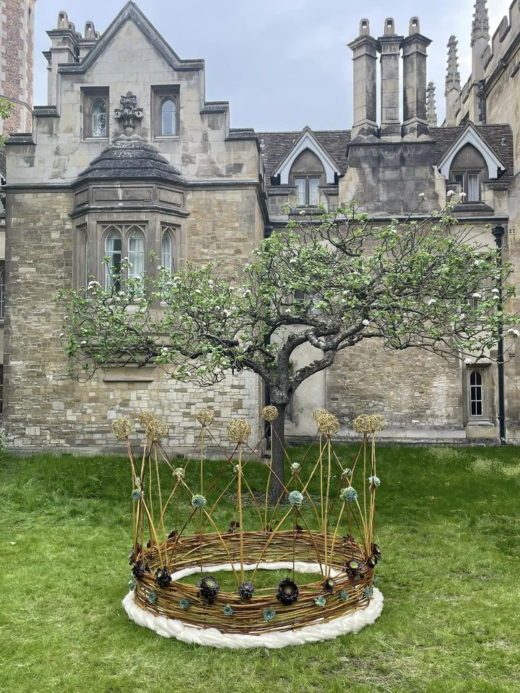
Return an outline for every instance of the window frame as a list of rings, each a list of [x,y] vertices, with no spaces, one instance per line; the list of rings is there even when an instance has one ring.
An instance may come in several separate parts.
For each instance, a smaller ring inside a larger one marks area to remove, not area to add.
[[[112,254],[112,260],[117,251],[112,250],[108,253],[107,244],[111,235],[116,233],[119,238],[121,246],[119,253],[120,254],[119,271],[121,270],[124,254],[123,256],[124,245],[123,247],[123,235],[120,230],[115,225],[111,225],[106,229],[104,230],[103,239],[103,258],[110,257]],[[111,261],[110,263],[103,260],[104,270],[104,278],[103,285],[105,290],[113,290],[117,292],[121,291],[121,284],[119,280],[114,282],[109,268],[113,269],[115,264]]]
[[[316,173],[296,173],[293,177],[293,184],[297,189],[298,202],[297,207],[318,207],[320,203],[320,196],[319,189],[321,185],[322,176]],[[310,181],[317,181],[316,202],[311,202],[311,194]],[[301,191],[297,181],[304,181],[305,189],[305,201],[303,204],[300,200],[301,196]]]
[[[109,140],[110,136],[110,91],[108,87],[98,87],[94,88],[88,88],[82,89],[83,126],[83,140],[104,141]],[[104,136],[94,135],[93,128],[93,110],[94,104],[98,101],[104,101],[106,109],[106,131]]]
[[[164,85],[160,86],[152,86],[151,111],[152,135],[154,139],[174,139],[179,138],[180,126],[180,92],[179,85]],[[175,105],[175,132],[172,134],[163,134],[162,109],[165,102],[171,100]]]
[[[174,231],[171,227],[162,225],[161,230],[161,266],[171,274],[175,274],[176,269],[175,236]],[[170,245],[170,260],[169,267],[166,266],[165,260],[165,256],[163,244],[166,237],[169,241]]]
[[[463,381],[464,385],[465,419],[467,425],[493,425],[494,419],[496,415],[494,396],[493,372],[491,368],[491,364],[485,362],[467,366],[464,370],[464,377]],[[472,414],[472,381],[472,374],[476,372],[480,373],[481,379],[481,383],[477,387],[481,387],[482,399],[482,414]]]
[[[125,240],[126,252],[124,257],[128,257],[128,263],[132,265],[127,271],[128,279],[141,279],[144,277],[146,270],[146,235],[144,230],[139,225],[135,224],[126,229]],[[130,250],[130,244],[134,235],[141,238],[142,244],[142,250]],[[142,269],[139,273],[136,273],[137,257],[135,257],[133,261],[131,256],[135,254],[141,255]]]
[[[451,176],[451,183],[459,188],[458,192],[464,192],[466,196],[460,202],[460,204],[475,204],[482,201],[483,191],[483,186],[482,171],[475,169],[469,169],[465,170],[453,170]],[[478,178],[478,199],[469,199],[469,176],[471,176],[475,174]],[[456,179],[458,178],[462,178],[462,184]]]

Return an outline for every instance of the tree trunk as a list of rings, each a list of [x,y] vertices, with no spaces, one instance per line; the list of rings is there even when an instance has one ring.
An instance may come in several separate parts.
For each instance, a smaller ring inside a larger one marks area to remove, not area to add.
[[[285,473],[284,472],[285,454],[284,450],[285,446],[285,416],[286,404],[272,403],[278,409],[278,416],[273,425],[272,456],[271,462],[273,473],[269,496],[270,502],[275,504],[284,492]]]

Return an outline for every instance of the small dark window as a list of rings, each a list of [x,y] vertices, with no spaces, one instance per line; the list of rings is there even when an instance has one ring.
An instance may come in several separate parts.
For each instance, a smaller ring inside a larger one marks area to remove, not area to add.
[[[470,413],[472,417],[482,417],[484,409],[484,397],[483,376],[481,372],[477,370],[470,371]]]

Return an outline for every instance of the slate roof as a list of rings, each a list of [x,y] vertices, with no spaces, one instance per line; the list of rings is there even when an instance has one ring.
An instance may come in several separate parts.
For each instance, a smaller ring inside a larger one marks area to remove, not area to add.
[[[492,188],[509,186],[514,177],[514,158],[513,137],[512,128],[508,125],[496,125],[474,126],[478,133],[493,151],[498,158],[505,166],[506,170],[498,180],[490,183]],[[435,161],[440,162],[443,157],[452,145],[465,129],[467,125],[462,125],[454,127],[448,127],[430,128],[430,136],[436,142],[435,153]]]
[[[152,146],[141,140],[119,140],[114,143],[92,162],[78,177],[77,183],[89,180],[126,179],[159,179],[175,183],[183,183],[180,172],[174,167]]]
[[[491,183],[491,187],[501,187],[508,186],[512,181],[514,174],[513,134],[509,125],[487,125],[476,126],[476,130],[504,164],[507,169],[498,181]],[[303,130],[288,132],[271,132],[257,133],[266,170],[266,177],[272,176],[303,134]],[[312,133],[337,164],[339,168],[344,174],[348,167],[347,149],[351,141],[351,132],[347,130],[336,130],[334,131],[312,131]],[[430,137],[435,143],[433,163],[439,163],[444,155],[464,130],[466,125],[451,127],[430,128]]]
[[[303,134],[303,130],[288,132],[272,132],[256,133],[259,140],[267,177],[272,176]],[[333,130],[331,131],[311,131],[316,139],[334,161],[342,173],[346,172],[348,165],[346,154],[348,145],[350,141],[350,130]]]

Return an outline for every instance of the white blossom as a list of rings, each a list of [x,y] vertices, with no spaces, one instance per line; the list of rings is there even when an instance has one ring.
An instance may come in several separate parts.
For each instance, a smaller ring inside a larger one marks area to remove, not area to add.
[[[519,331],[515,329],[509,329],[507,333],[509,333],[507,334],[516,338],[520,337],[520,331]]]
[[[460,198],[464,198],[468,195],[464,192],[461,192],[459,196]]]
[[[465,359],[464,363],[467,365],[471,365],[472,364],[472,360],[470,359]]]
[[[500,293],[499,289],[495,288],[494,288],[490,291],[493,293],[498,294]]]
[[[420,198],[424,198],[425,197],[425,193],[423,192],[422,191],[419,195]]]
[[[433,298],[429,300],[428,303],[429,306],[433,305],[437,302],[435,298],[434,300]]]
[[[370,321],[366,319],[365,318],[362,322],[362,323],[364,326],[368,326],[370,323]]]
[[[447,193],[447,197],[451,198],[455,193],[455,191],[453,190],[449,190]]]
[[[479,299],[483,298],[482,297],[480,293],[473,293],[472,296],[472,298]]]
[[[290,314],[291,313],[291,309],[289,308],[288,307],[285,311],[286,314]]]

